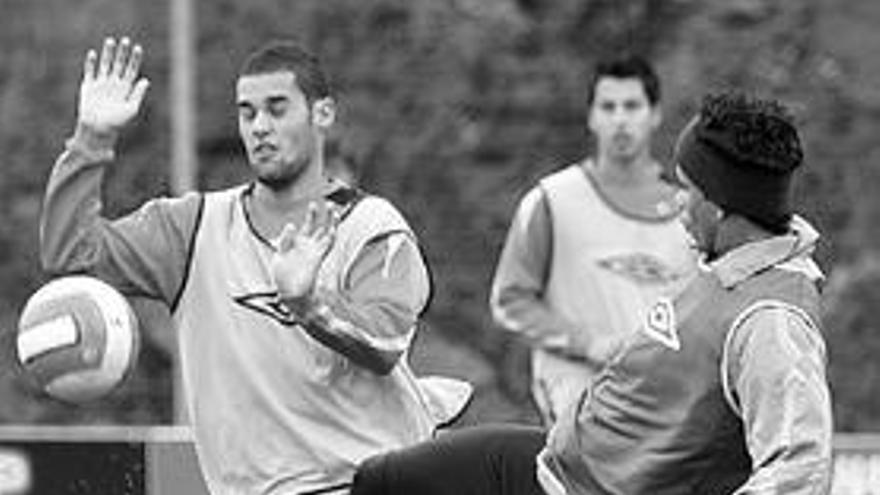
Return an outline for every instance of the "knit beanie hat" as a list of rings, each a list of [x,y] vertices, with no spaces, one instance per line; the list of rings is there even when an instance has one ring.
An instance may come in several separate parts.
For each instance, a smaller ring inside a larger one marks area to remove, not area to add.
[[[792,215],[790,187],[793,172],[802,163],[803,155],[800,139],[788,111],[777,102],[750,98],[741,94],[723,94],[706,97],[700,112],[688,125],[679,138],[676,149],[677,163],[689,180],[711,201],[727,212],[740,214],[772,231],[784,231]]]

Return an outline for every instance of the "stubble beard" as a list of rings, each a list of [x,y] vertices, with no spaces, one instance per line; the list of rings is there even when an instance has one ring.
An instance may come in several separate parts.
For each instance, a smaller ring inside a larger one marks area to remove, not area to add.
[[[273,192],[279,192],[289,188],[300,179],[308,167],[308,158],[300,157],[291,162],[284,163],[280,168],[266,172],[257,174],[256,180],[261,184],[265,186]]]

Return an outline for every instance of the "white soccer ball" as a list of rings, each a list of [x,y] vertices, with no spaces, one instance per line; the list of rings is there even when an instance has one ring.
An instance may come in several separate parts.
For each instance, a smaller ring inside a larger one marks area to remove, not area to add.
[[[42,287],[30,297],[20,315],[17,338],[17,354],[20,364],[38,387],[53,397],[67,402],[80,403],[96,400],[108,394],[120,383],[134,366],[139,348],[139,334],[136,316],[125,297],[107,283],[92,277],[76,275],[55,279]]]

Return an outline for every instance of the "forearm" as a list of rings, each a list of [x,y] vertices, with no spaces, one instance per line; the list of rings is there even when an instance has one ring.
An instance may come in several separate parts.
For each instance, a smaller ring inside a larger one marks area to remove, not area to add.
[[[347,273],[343,274],[340,285],[331,287],[319,286],[295,298],[292,293],[280,295],[283,303],[290,309],[294,320],[313,338],[359,365],[379,374],[386,374],[392,371],[412,340],[418,316],[425,306],[430,289],[428,274],[417,246],[409,233],[393,232],[378,235],[369,241],[357,254]]]
[[[291,310],[294,322],[313,338],[322,344],[346,357],[356,364],[381,375],[390,373],[409,344],[411,332],[405,332],[397,336],[373,337],[389,327],[402,328],[413,328],[415,321],[407,321],[396,312],[380,307],[359,307],[332,293],[322,291],[317,294],[307,297],[282,299],[283,303]]]
[[[67,141],[66,148],[53,167],[43,204],[40,222],[40,255],[44,270],[54,273],[89,270],[97,264],[100,224],[106,220],[101,217],[101,185],[104,173],[104,166],[114,159],[113,140],[110,136],[96,134],[80,127],[72,138]]]
[[[491,306],[494,319],[502,327],[523,337],[530,345],[561,353],[566,351],[576,356],[578,346],[574,341],[574,337],[577,333],[573,325],[553,311],[548,304],[530,290],[513,286],[500,288],[497,296],[493,297]]]

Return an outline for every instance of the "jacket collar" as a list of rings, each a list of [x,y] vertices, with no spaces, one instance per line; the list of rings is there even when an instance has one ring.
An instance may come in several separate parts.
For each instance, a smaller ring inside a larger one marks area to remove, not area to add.
[[[802,273],[812,280],[819,281],[825,278],[820,269],[810,257],[821,235],[804,219],[796,215],[792,219],[789,231],[785,234],[754,242],[744,244],[732,250],[713,262],[703,265],[703,269],[713,272],[725,288],[730,289],[764,270],[774,267]]]

